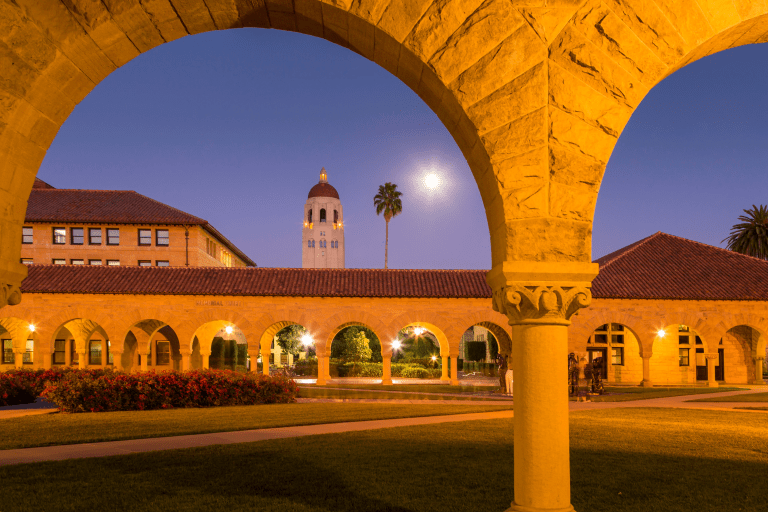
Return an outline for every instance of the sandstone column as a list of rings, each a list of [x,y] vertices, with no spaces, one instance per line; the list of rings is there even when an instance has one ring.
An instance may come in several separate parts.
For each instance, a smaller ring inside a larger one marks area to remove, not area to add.
[[[715,375],[715,366],[719,359],[719,353],[709,353],[705,355],[707,361],[708,383],[708,387],[717,387],[720,385],[716,382]]]
[[[181,359],[181,371],[187,371],[191,370],[191,359],[192,351],[188,349],[180,349]]]
[[[52,365],[52,360],[53,354],[49,351],[47,351],[42,353],[42,365],[43,369],[51,369]]]
[[[118,351],[115,350],[111,351],[113,358],[113,369],[117,371],[123,371],[122,359],[123,353],[122,351]]]
[[[272,341],[271,337],[261,343],[260,351],[262,359],[262,374],[268,376],[269,374],[269,362],[271,350]]]
[[[764,384],[763,375],[763,371],[764,357],[754,357],[755,365],[755,377],[753,381],[754,384]]]
[[[493,308],[508,317],[512,330],[515,386],[514,445],[514,481],[515,499],[509,510],[519,512],[563,512],[574,511],[570,501],[570,480],[567,378],[568,344],[568,327],[571,317],[581,308],[588,306],[591,300],[590,283],[597,273],[597,265],[585,263],[563,263],[559,264],[508,262],[488,273],[487,279],[493,290]]]
[[[201,350],[202,362],[202,367],[205,371],[206,370],[210,369],[210,358],[211,352],[202,352]]]
[[[458,365],[458,354],[454,355],[451,355],[450,358],[451,371],[450,372],[450,385],[459,386]]]
[[[250,367],[249,371],[252,373],[258,373],[258,357],[260,352],[258,346],[253,347],[249,346],[248,349],[248,354],[250,361]]]
[[[392,355],[391,351],[388,353],[382,351],[383,366],[382,383],[384,385],[393,385],[392,377],[391,372],[391,359]]]
[[[140,372],[148,372],[148,352],[149,346],[139,346],[138,352],[140,359]]]
[[[450,381],[449,372],[448,374],[449,368],[449,357],[447,356],[442,356],[442,375],[440,379],[441,381],[446,382]]]
[[[653,384],[650,378],[650,358],[652,357],[652,353],[642,354],[643,378],[641,384],[642,387],[653,387]]]
[[[78,360],[80,369],[83,369],[87,368],[88,364],[88,353],[86,348],[77,350],[78,356]]]
[[[325,359],[320,352],[317,352],[318,368],[317,378],[316,385],[326,385],[327,382],[326,377],[326,372],[323,367],[324,361]]]
[[[25,351],[25,348],[19,349],[18,347],[14,346],[15,364],[15,369],[19,369],[23,368],[23,359]],[[15,339],[14,342],[15,344]]]
[[[65,364],[68,368],[72,366],[72,344],[73,340],[69,339],[68,339],[66,340],[65,341]]]
[[[326,355],[326,356],[323,357],[323,367],[325,380],[327,381],[331,380],[330,367],[330,357]]]

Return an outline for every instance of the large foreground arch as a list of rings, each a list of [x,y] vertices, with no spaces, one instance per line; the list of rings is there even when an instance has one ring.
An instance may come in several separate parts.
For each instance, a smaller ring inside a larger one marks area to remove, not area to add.
[[[572,314],[590,303],[589,285],[598,268],[590,263],[592,218],[600,182],[614,145],[635,108],[654,85],[679,68],[702,57],[733,46],[761,42],[768,38],[768,4],[751,0],[692,0],[684,2],[653,0],[533,0],[515,3],[504,0],[295,0],[291,2],[224,0],[103,0],[0,0],[0,202],[0,305],[20,302],[19,286],[27,271],[19,262],[22,225],[31,184],[48,147],[71,110],[108,74],[148,49],[189,34],[245,26],[283,29],[311,34],[352,49],[384,67],[419,94],[438,115],[463,152],[476,179],[485,207],[490,231],[493,269],[487,277],[494,291],[494,306],[513,323],[514,359],[521,369],[516,372],[515,456],[515,509],[570,511],[567,410],[565,395],[567,328]],[[548,364],[562,359],[562,368]]]

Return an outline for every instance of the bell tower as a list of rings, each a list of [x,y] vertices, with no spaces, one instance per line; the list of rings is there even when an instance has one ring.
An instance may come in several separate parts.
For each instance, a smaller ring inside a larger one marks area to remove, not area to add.
[[[345,268],[345,253],[343,211],[338,193],[334,187],[328,183],[327,171],[322,167],[319,182],[310,189],[304,208],[304,217],[302,233],[302,268]]]

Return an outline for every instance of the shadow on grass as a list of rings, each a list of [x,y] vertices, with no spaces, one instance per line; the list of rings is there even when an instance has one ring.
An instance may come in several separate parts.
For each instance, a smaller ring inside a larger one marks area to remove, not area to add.
[[[76,461],[57,462],[0,468],[0,511],[11,512],[22,510],[217,510],[381,512],[425,512],[502,511],[509,507],[513,492],[512,420],[492,420],[368,431]],[[611,414],[583,413],[572,421],[572,500],[577,511],[617,512],[652,511],[679,512],[768,511],[768,445],[755,414],[737,413],[720,417],[709,412],[689,414],[690,421],[680,421],[688,411],[670,416],[666,411],[632,412],[646,421],[640,429],[629,431],[630,421],[612,410]],[[704,419],[723,423],[721,432],[702,425]]]

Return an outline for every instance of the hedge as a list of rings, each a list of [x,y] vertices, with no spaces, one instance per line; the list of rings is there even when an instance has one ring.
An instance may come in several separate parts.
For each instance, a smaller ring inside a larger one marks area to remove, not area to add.
[[[99,369],[80,370],[68,368],[57,368],[45,370],[13,369],[0,374],[0,406],[5,406],[32,403],[40,396],[47,385],[56,384],[65,376],[73,372],[82,372],[92,376],[99,376],[104,374],[105,370]]]
[[[46,387],[42,394],[46,400],[57,405],[62,412],[94,412],[162,409],[294,402],[298,392],[297,384],[284,376],[265,376],[261,374],[243,374],[227,370],[206,370],[186,372],[150,372],[130,374],[107,370],[101,375],[93,375],[85,371],[74,371],[67,374],[56,383]]]

